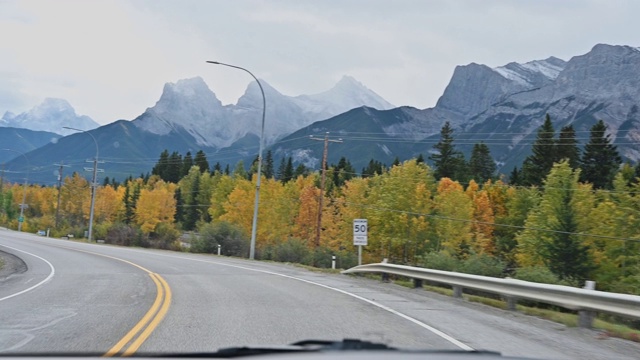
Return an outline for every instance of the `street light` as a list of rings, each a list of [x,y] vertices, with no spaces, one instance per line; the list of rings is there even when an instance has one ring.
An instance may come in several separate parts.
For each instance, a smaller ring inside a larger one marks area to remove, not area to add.
[[[97,183],[96,185],[97,177],[97,165],[98,161],[99,149],[97,141],[93,135],[89,132],[84,130],[65,126],[64,129],[73,130],[83,132],[91,136],[95,144],[96,148],[96,153],[95,157],[93,161],[93,173],[91,187],[91,194],[90,217],[89,222],[88,241],[91,242],[92,240],[92,233],[93,225],[94,211]]]
[[[262,153],[263,151],[266,105],[266,100],[262,85],[256,76],[247,69],[237,66],[215,61],[205,61],[208,63],[225,66],[242,70],[250,74],[254,78],[258,85],[262,94],[263,104],[261,132],[259,146],[257,178],[254,206],[254,211],[252,225],[252,229],[249,258],[254,260],[255,254],[255,247],[256,239],[257,223],[259,200],[259,196],[261,181]]]
[[[25,180],[23,188],[23,198],[20,207],[21,208],[20,213],[18,224],[18,231],[21,231],[22,227],[22,224],[24,220],[24,209],[26,205],[26,201],[27,185],[29,170],[30,164],[28,159],[25,154],[19,151],[12,149],[11,149],[6,148],[1,150],[12,151],[18,153],[24,157],[27,162],[27,171],[25,176]],[[0,191],[2,190],[1,188]]]

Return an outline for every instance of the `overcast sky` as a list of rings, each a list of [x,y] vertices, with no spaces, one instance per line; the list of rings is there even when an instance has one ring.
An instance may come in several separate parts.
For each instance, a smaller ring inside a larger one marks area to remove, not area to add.
[[[344,75],[351,75],[396,106],[433,107],[445,88],[456,66],[474,62],[496,67],[512,61],[522,62],[554,56],[565,59],[586,53],[597,43],[640,46],[640,1],[588,0],[452,1],[403,0],[265,1],[164,1],[160,0],[120,1],[0,1],[0,115],[8,110],[17,113],[28,110],[47,97],[67,99],[78,112],[104,124],[120,119],[133,119],[158,100],[164,83],[200,75],[223,103],[236,103],[251,79],[245,72],[208,64],[204,60],[216,60],[245,67],[286,95],[313,94],[329,89]]]

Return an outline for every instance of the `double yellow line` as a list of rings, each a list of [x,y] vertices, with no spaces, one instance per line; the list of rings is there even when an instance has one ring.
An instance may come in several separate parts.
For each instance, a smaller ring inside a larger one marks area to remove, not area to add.
[[[168,311],[171,303],[172,295],[171,290],[167,282],[158,274],[130,261],[115,257],[99,253],[63,246],[56,246],[62,248],[87,253],[120,261],[141,269],[149,275],[156,286],[157,294],[154,302],[151,307],[139,322],[119,341],[103,355],[104,357],[121,356],[132,356],[158,326]]]
[[[140,268],[147,272],[154,282],[157,288],[157,296],[152,306],[140,321],[115,345],[103,356],[107,357],[119,355],[122,356],[129,356],[135,353],[157,327],[168,311],[171,301],[172,294],[168,285],[164,279],[158,274],[149,271],[142,267],[124,260],[121,260]],[[124,351],[122,350],[129,345]]]

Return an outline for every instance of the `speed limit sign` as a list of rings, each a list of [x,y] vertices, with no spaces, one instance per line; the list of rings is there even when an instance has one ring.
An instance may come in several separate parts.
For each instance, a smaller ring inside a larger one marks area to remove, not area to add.
[[[367,236],[368,230],[368,226],[367,219],[354,219],[353,224],[353,235],[354,245],[366,246],[368,238]]]

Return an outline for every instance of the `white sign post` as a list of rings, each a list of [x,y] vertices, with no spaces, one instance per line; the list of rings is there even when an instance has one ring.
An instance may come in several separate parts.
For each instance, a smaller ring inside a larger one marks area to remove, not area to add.
[[[362,246],[367,246],[368,236],[368,226],[367,219],[354,219],[353,224],[353,237],[354,245],[358,246],[358,265],[362,265]]]

